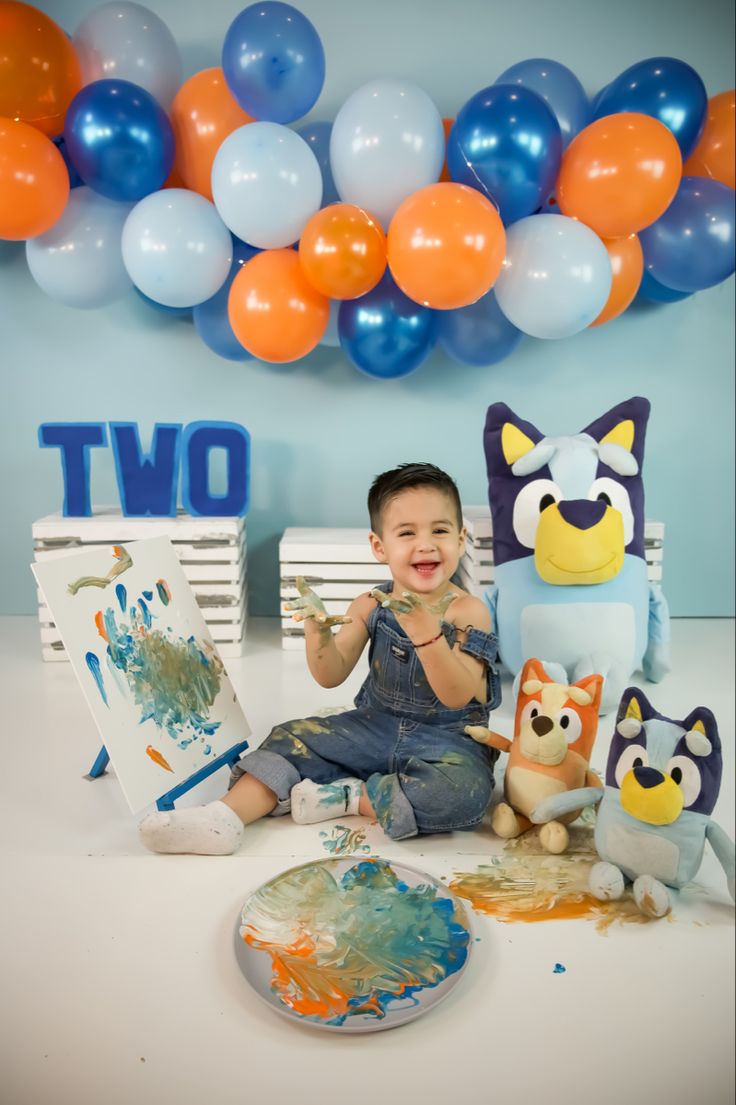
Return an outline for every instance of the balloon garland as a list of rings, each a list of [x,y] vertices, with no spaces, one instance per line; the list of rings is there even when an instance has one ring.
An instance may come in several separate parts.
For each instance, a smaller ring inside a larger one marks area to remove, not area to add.
[[[181,82],[181,60],[174,36],[154,12],[126,0],[104,4],[87,15],[70,39],[49,17],[26,3],[0,1],[0,238],[24,242],[31,276],[48,297],[77,308],[100,308],[133,287],[150,306],[191,317],[200,340],[220,358],[286,363],[305,357],[317,344],[340,345],[355,368],[376,378],[399,378],[417,369],[437,342],[452,359],[470,366],[492,365],[509,356],[526,334],[545,339],[563,338],[619,317],[636,298],[671,304],[727,279],[734,271],[735,91],[708,97],[702,79],[686,62],[670,57],[643,58],[589,99],[576,75],[555,60],[537,58],[518,61],[444,120],[425,91],[405,80],[375,80],[352,92],[333,120],[296,125],[319,100],[325,77],[324,49],[313,23],[290,4],[266,0],[241,10],[224,35],[221,63]]]

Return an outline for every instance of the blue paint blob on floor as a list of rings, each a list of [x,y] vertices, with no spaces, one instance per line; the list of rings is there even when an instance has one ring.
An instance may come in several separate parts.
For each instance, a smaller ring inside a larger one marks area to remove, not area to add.
[[[566,973],[566,967],[560,963],[556,963],[553,969],[553,973],[557,974]]]

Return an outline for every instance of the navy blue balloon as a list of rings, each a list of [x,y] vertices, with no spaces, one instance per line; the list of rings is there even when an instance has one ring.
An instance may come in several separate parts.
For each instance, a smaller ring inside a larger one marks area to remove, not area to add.
[[[497,84],[481,90],[460,109],[449,136],[447,148],[447,164],[452,180],[476,188],[496,204],[503,222],[507,225],[535,212],[553,189],[559,171],[562,152],[562,138],[559,124],[551,108],[537,93],[515,84]]]
[[[193,308],[193,320],[195,328],[205,345],[218,355],[226,359],[237,361],[252,360],[252,356],[238,341],[231,327],[228,314],[228,301],[231,285],[244,264],[261,251],[233,237],[233,259],[230,272],[225,282],[214,296]]]
[[[637,293],[637,298],[653,303],[665,304],[678,302],[689,297],[693,293],[679,292],[666,287],[654,279],[645,267],[640,286]]]
[[[728,186],[708,178],[684,177],[671,204],[658,220],[639,234],[646,269],[658,282],[675,291],[691,293],[719,284],[734,273],[736,258],[736,192]]]
[[[98,80],[82,88],[71,102],[66,117],[64,137],[69,157],[84,182],[100,194],[114,200],[134,202],[161,188],[169,175],[174,161],[175,145],[173,131],[167,115],[150,93],[128,80]]]
[[[702,132],[707,115],[708,97],[703,81],[695,70],[685,62],[669,57],[653,57],[641,61],[628,68],[599,93],[595,102],[595,119],[622,112],[642,113],[658,119],[672,132],[679,144],[684,162],[696,146]]]
[[[369,376],[384,379],[403,377],[416,369],[430,353],[435,341],[435,312],[411,300],[400,290],[387,270],[378,285],[362,297],[342,302],[339,309],[338,328],[341,346],[355,367]]]
[[[243,109],[258,120],[286,124],[305,116],[317,101],[324,83],[325,61],[323,46],[315,27],[302,13],[290,5],[273,0],[265,0],[241,11],[231,24],[225,36],[222,53],[222,66],[226,82],[233,96]]]
[[[332,123],[328,122],[317,121],[298,128],[297,132],[309,145],[316,157],[322,174],[323,184],[322,207],[341,200],[334,182],[331,167],[329,152]]]
[[[63,159],[68,172],[71,189],[84,185],[84,181],[80,177],[69,156],[64,139],[63,135],[52,139]]]
[[[495,297],[495,293],[491,290],[475,303],[458,309],[437,312],[437,339],[439,344],[453,360],[474,367],[486,366],[498,363],[510,355],[524,336],[502,313]]]
[[[504,71],[496,80],[495,84],[516,84],[539,94],[551,108],[560,126],[564,148],[593,119],[590,101],[579,79],[569,68],[551,59],[543,58],[531,58],[519,62]]]

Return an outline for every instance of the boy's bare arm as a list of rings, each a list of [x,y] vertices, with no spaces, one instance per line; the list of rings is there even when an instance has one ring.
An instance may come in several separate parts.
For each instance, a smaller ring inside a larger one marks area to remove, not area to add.
[[[307,663],[311,674],[321,686],[328,688],[340,685],[353,670],[368,640],[366,620],[374,604],[368,595],[359,596],[349,607],[346,616],[332,617],[327,615],[323,603],[301,577],[297,582],[300,598],[287,603],[286,608],[296,620],[304,622]],[[337,634],[332,634],[332,626],[337,624],[341,627]]]

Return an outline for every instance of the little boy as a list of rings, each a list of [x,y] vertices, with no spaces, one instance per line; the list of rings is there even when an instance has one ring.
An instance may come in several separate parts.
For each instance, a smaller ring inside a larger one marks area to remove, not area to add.
[[[487,605],[450,582],[458,566],[465,539],[459,495],[453,479],[431,464],[404,464],[375,478],[368,496],[373,556],[388,567],[392,581],[354,599],[345,618],[328,617],[320,598],[299,580],[300,598],[287,605],[304,624],[308,667],[322,687],[336,687],[348,677],[369,642],[369,673],[355,700],[355,709],[329,717],[295,720],[275,727],[263,744],[236,763],[226,797],[202,807],[150,814],[140,825],[141,840],[151,851],[227,855],[240,847],[245,825],[267,814],[291,813],[297,823],[311,823],[359,813],[376,819],[391,838],[470,828],[480,822],[490,800],[496,752],[466,736],[465,725],[486,724],[488,712],[500,703],[499,679],[492,665],[498,654]]]

